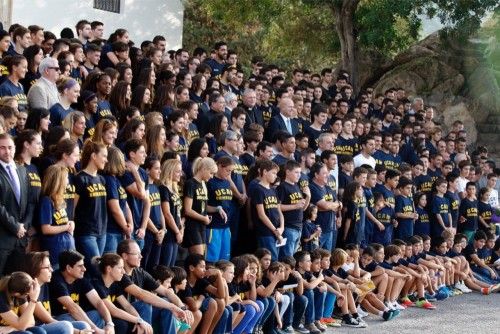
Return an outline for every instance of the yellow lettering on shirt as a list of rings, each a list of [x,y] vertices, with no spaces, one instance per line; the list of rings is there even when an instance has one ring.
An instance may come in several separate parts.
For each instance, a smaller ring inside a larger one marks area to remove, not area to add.
[[[105,197],[107,193],[106,194],[106,189],[104,185],[99,183],[97,184],[92,184],[87,186],[87,189],[89,193],[89,197],[93,198],[96,197]]]

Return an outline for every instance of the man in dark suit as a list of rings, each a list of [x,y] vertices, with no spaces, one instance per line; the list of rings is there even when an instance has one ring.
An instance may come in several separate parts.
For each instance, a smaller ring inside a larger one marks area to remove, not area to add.
[[[266,136],[267,140],[271,139],[274,133],[281,130],[286,131],[294,137],[299,131],[299,125],[297,120],[291,118],[294,105],[293,100],[287,97],[283,97],[285,98],[281,98],[278,104],[279,110],[280,111],[279,115],[272,117],[266,130]]]
[[[27,243],[27,231],[31,222],[24,221],[26,219],[28,192],[28,182],[26,170],[23,166],[17,165],[14,161],[15,147],[14,142],[10,135],[6,134],[0,134],[0,275],[4,275],[9,273],[16,268],[15,264],[22,262],[22,255],[24,255]]]
[[[247,130],[252,123],[256,123],[264,127],[264,119],[261,111],[257,106],[257,99],[256,90],[248,88],[243,92],[242,99],[242,104],[238,106],[243,108],[246,112],[246,117],[245,130]]]

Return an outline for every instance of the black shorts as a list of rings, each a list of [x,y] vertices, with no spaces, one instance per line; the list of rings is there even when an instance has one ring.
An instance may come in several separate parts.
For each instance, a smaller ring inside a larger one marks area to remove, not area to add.
[[[182,246],[185,248],[187,248],[198,245],[206,244],[206,226],[201,223],[195,222],[186,222],[186,224]]]

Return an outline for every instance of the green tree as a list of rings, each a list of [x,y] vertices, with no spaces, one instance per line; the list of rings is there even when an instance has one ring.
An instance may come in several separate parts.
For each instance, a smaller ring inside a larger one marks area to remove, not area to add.
[[[339,59],[338,68],[347,70],[351,75],[351,81],[357,91],[362,84],[359,80],[359,70],[360,54],[368,50],[375,50],[389,56],[403,50],[418,39],[423,16],[436,17],[446,26],[442,33],[466,37],[477,31],[486,13],[499,7],[499,0],[258,0],[186,0],[186,14],[184,39],[187,46],[193,46],[198,44],[211,45],[215,40],[226,39],[243,54],[252,55],[258,53],[269,56],[269,60],[286,65],[307,65],[317,69],[320,63],[324,64]]]

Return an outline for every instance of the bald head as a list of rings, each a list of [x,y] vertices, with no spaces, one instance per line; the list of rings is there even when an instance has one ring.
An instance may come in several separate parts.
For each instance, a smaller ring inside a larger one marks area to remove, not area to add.
[[[292,116],[292,112],[294,105],[293,100],[287,97],[282,97],[279,102],[278,104],[279,110],[280,108],[280,113],[289,118]]]

